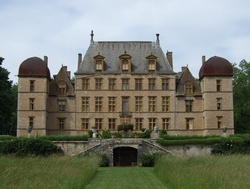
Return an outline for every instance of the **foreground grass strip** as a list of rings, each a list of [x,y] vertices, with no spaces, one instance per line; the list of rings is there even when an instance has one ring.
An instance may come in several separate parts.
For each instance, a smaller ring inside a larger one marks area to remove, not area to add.
[[[97,174],[90,184],[84,189],[166,189],[167,187],[160,181],[158,177],[155,176],[153,172],[153,168],[133,167],[110,167],[106,168],[99,168]]]
[[[204,157],[162,157],[157,163],[154,169],[155,173],[172,189],[243,189],[250,188],[250,181],[249,177],[250,167],[250,156],[208,156]]]
[[[45,157],[35,158],[18,158],[11,156],[0,156],[0,168],[1,172],[0,177],[0,188],[9,189],[49,189],[61,189],[82,188],[88,184],[94,176],[99,165],[99,159],[96,157],[85,157],[81,158],[63,157],[51,157],[43,158]]]

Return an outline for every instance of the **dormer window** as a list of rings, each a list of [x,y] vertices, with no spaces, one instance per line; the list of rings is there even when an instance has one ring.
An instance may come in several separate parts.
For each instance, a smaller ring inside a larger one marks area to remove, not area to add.
[[[131,58],[132,58],[128,53],[127,55],[126,50],[123,55],[119,56],[120,62],[120,71],[123,72],[131,72]]]
[[[122,70],[124,71],[128,71],[129,69],[127,68],[129,68],[128,64],[128,60],[124,59],[126,60],[123,60],[122,65]]]
[[[61,95],[66,95],[67,90],[67,86],[65,82],[63,81],[62,81],[58,83],[58,94]]]
[[[94,64],[95,67],[95,71],[98,72],[102,72],[104,69],[104,58],[106,57],[101,56],[99,52],[98,55],[94,57],[93,56],[94,60],[95,66]]]
[[[96,60],[96,71],[100,71],[103,70],[102,61],[103,60]]]
[[[193,89],[193,84],[190,82],[186,82],[184,86],[186,88],[184,88],[186,96],[187,95],[193,95],[194,90]]]
[[[152,51],[151,54],[151,55],[146,57],[146,58],[148,62],[148,71],[151,72],[156,72],[156,61],[157,57],[153,55]]]

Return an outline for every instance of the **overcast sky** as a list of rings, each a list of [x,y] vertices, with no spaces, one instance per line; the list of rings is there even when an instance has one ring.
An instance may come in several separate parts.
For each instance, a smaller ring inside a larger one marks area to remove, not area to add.
[[[94,41],[156,41],[156,33],[160,33],[160,44],[164,52],[173,51],[174,72],[180,71],[182,66],[188,66],[194,77],[198,78],[198,74],[201,64],[201,58],[204,54],[207,59],[213,56],[221,56],[232,62],[238,63],[243,59],[250,61],[250,0],[125,0],[14,0],[0,0],[0,56],[5,58],[2,66],[6,68],[10,72],[10,78],[15,84],[18,80],[17,77],[19,66],[25,59],[35,56],[39,57],[43,59],[44,55],[48,56],[50,70],[52,75],[57,74],[62,64],[67,67],[73,74],[77,68],[77,59],[78,53],[85,54],[90,42],[90,31],[94,30]]]

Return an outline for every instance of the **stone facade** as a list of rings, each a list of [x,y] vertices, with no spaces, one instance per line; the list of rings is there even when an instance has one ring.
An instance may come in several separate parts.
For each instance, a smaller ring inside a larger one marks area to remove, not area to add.
[[[48,65],[48,59],[45,55],[44,60],[34,57],[27,59],[20,65],[18,85],[18,119],[17,136],[26,136],[28,127],[32,128],[31,135],[79,135],[86,134],[94,125],[99,130],[109,130],[113,132],[117,130],[117,125],[125,123],[134,123],[134,130],[139,132],[143,129],[153,130],[155,125],[173,135],[199,135],[222,134],[221,126],[227,126],[229,135],[234,133],[233,118],[232,75],[232,68],[230,63],[221,57],[212,57],[206,61],[204,56],[202,59],[199,82],[194,78],[187,67],[182,67],[181,72],[175,73],[173,69],[172,51],[164,54],[160,46],[159,34],[155,42],[141,41],[109,42],[94,42],[92,33],[89,47],[84,56],[78,53],[78,67],[73,81],[66,66],[62,66],[57,75],[51,80]]]

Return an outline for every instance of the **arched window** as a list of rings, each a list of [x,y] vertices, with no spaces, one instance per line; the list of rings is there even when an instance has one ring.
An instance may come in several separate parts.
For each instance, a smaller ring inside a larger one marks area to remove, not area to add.
[[[131,59],[132,57],[128,54],[127,53],[125,49],[124,53],[124,55],[123,53],[120,57],[119,55],[120,63],[120,71],[125,73],[130,72],[131,72]]]

